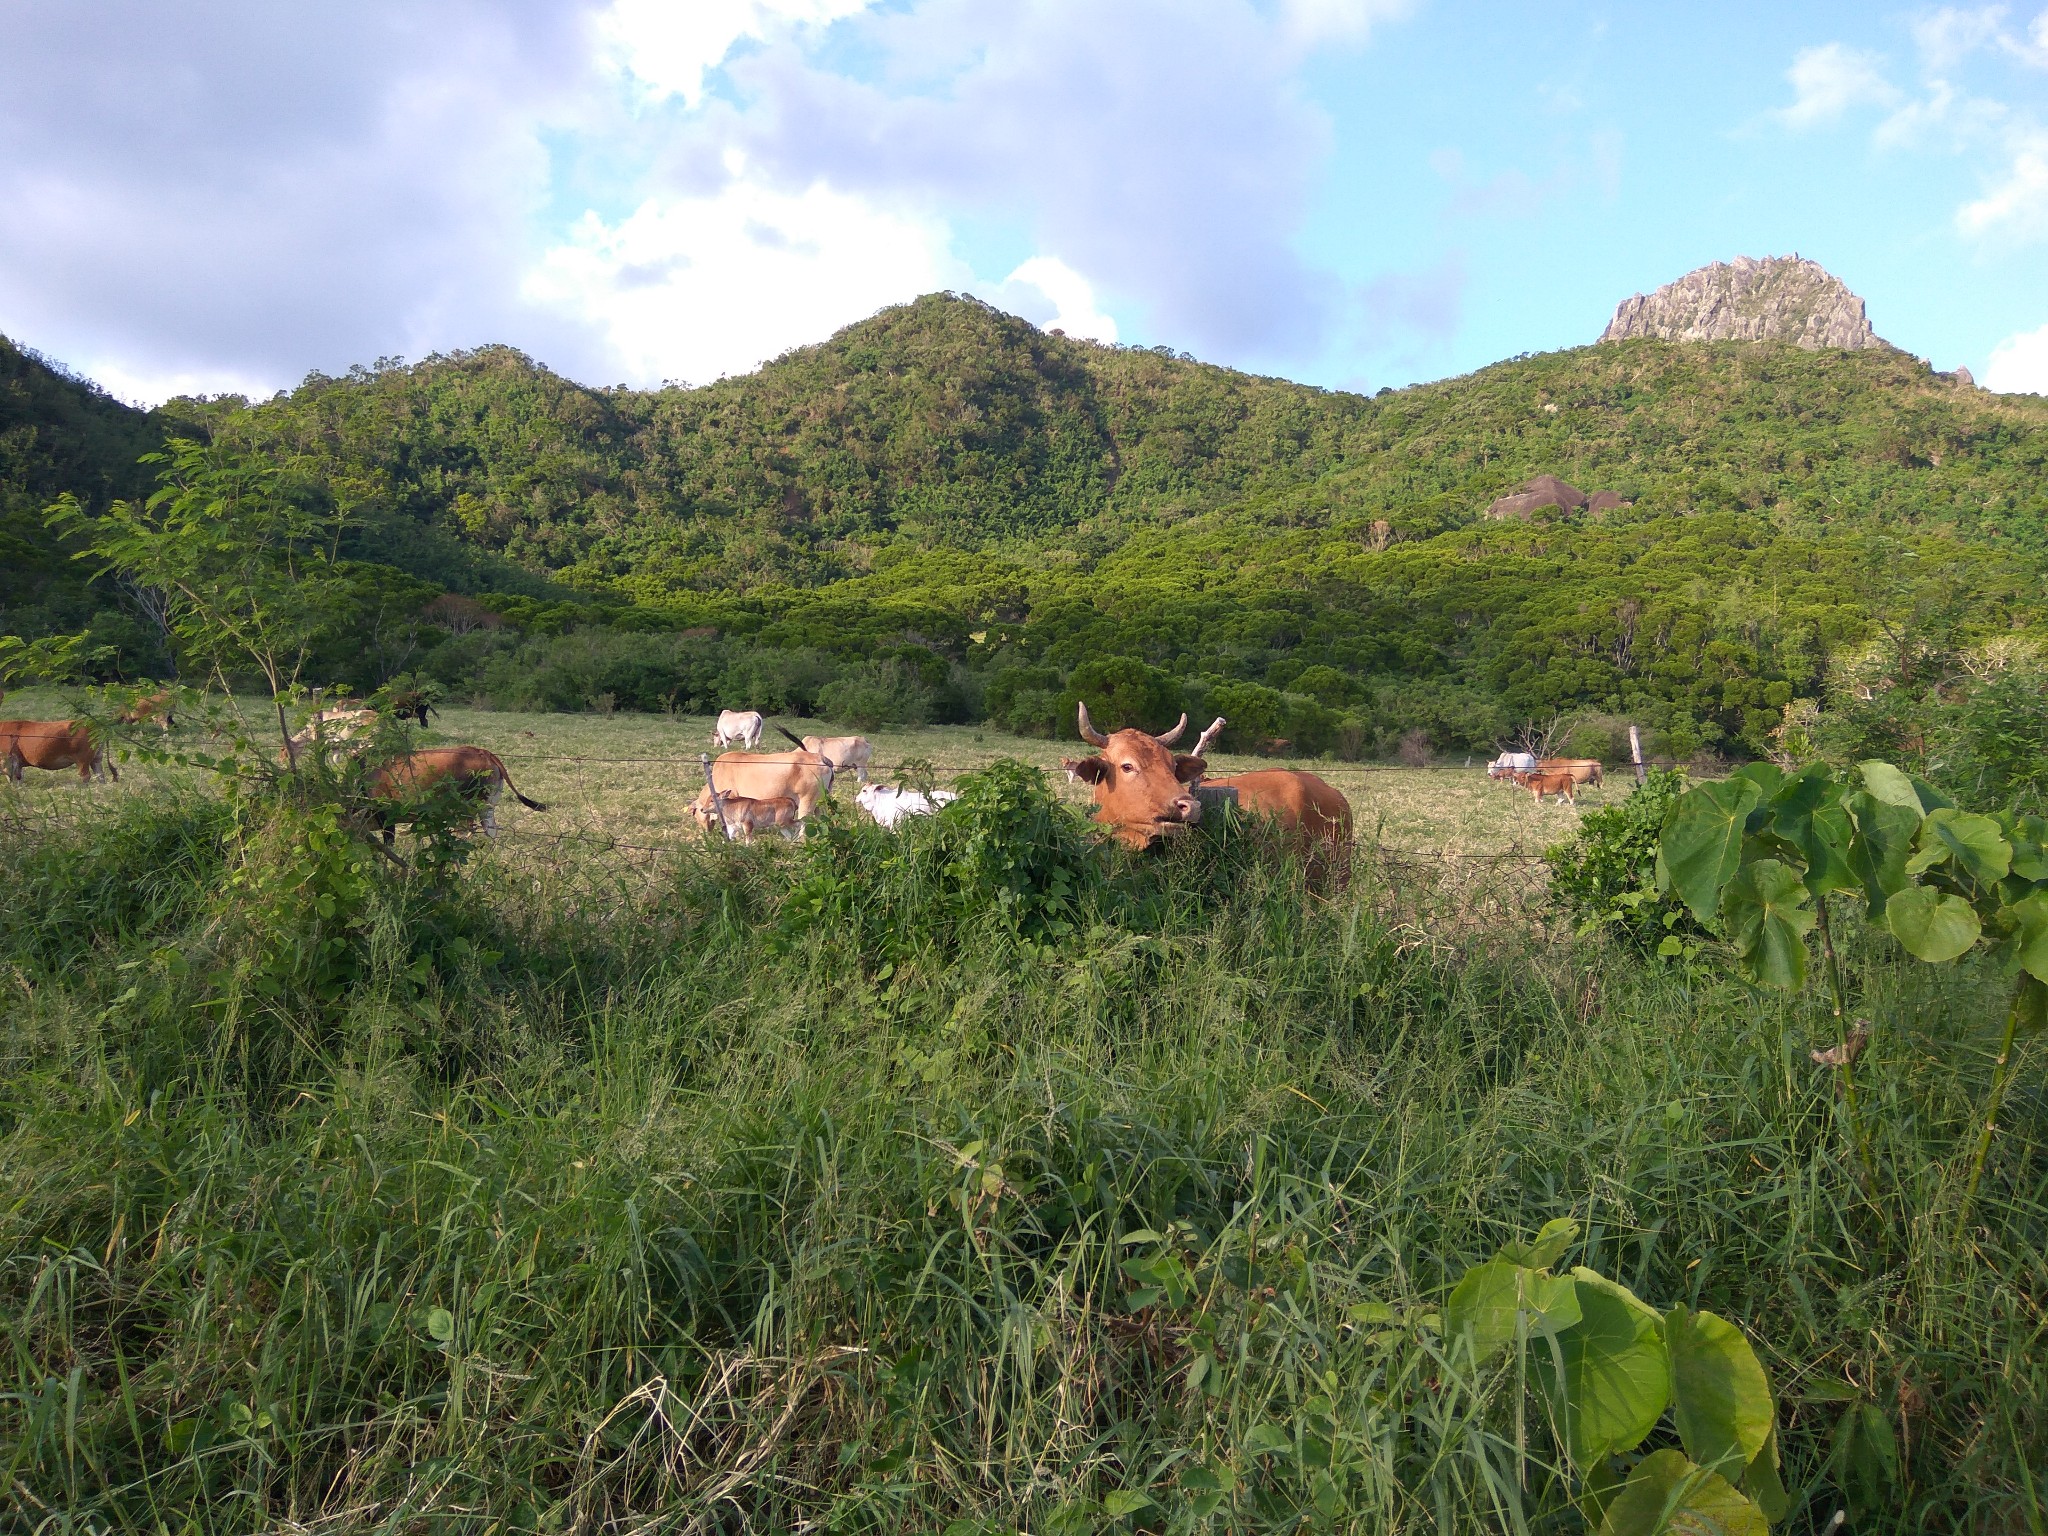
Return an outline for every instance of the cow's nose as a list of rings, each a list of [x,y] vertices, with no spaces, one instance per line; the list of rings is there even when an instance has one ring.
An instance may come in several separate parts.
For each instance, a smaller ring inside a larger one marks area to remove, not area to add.
[[[1200,822],[1202,809],[1200,802],[1196,797],[1184,795],[1173,800],[1173,808],[1179,821],[1191,824]]]

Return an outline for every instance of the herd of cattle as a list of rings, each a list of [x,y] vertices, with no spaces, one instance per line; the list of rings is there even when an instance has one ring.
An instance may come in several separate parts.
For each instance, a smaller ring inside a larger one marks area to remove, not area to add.
[[[1351,807],[1343,794],[1312,771],[1273,769],[1209,778],[1205,752],[1227,722],[1219,716],[1199,737],[1192,753],[1171,752],[1187,726],[1186,714],[1166,733],[1096,729],[1083,702],[1078,709],[1078,735],[1097,751],[1062,763],[1070,781],[1088,784],[1095,805],[1093,819],[1129,848],[1144,848],[1201,823],[1206,807],[1228,804],[1269,822],[1316,861],[1349,849],[1353,828]],[[794,750],[761,752],[766,722],[760,713],[724,711],[712,732],[720,756],[699,755],[705,784],[688,809],[700,828],[742,842],[768,831],[799,836],[838,776],[851,772],[861,781],[854,801],[877,823],[893,829],[909,817],[930,814],[957,797],[949,791],[922,792],[872,781],[872,746],[863,736],[797,736],[778,726]],[[486,833],[495,832],[495,806],[505,791],[531,810],[547,809],[517,790],[502,759],[484,747],[462,745],[415,748],[373,768],[368,787],[387,843],[423,794],[446,785],[468,800]],[[24,767],[119,775],[87,721],[0,720],[0,756],[12,781],[20,782]],[[1487,767],[1489,776],[1574,803],[1578,785],[1604,781],[1598,760],[1552,759],[1505,752]],[[336,755],[360,750],[379,715],[368,708],[329,708],[315,711],[279,755],[288,766],[310,753]],[[171,694],[139,698],[116,717],[124,725],[175,725]]]

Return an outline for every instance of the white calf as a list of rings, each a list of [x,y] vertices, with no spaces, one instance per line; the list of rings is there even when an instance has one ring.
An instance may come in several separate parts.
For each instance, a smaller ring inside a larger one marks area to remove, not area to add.
[[[856,803],[884,828],[893,829],[905,817],[931,814],[940,807],[957,799],[957,792],[936,789],[928,796],[922,792],[870,783],[863,786],[855,796]]]

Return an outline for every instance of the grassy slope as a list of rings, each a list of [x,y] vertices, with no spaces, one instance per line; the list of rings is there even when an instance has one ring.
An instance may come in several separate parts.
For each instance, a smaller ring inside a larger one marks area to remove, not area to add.
[[[1684,1300],[1739,1320],[1764,1350],[1781,1397],[1793,1531],[1821,1530],[1843,1495],[1827,1449],[1842,1406],[1809,1398],[1821,1378],[1856,1382],[1906,1435],[1904,1480],[1875,1504],[1903,1527],[2023,1529],[2048,1439],[2039,1339],[2048,1293],[2039,1096],[2017,1098],[1972,1239],[1954,1244],[1945,1214],[1986,1060],[1995,976],[1898,968],[1859,940],[1849,950],[1859,1009],[1879,1024],[1861,1071],[1881,1170],[1874,1205],[1859,1197],[1810,1048],[1830,1027],[1814,1007],[1535,938],[1513,895],[1491,907],[1409,865],[1333,901],[1194,849],[1124,877],[1177,896],[1103,905],[1054,945],[1019,945],[905,887],[886,838],[661,860],[487,855],[448,904],[395,890],[371,906],[364,973],[330,1000],[268,998],[232,980],[295,930],[244,927],[255,895],[219,900],[230,868],[266,891],[260,863],[223,862],[216,812],[100,788],[101,813],[69,833],[0,803],[0,853],[16,873],[0,944],[16,983],[0,993],[0,1305],[11,1347],[0,1421],[17,1524],[59,1509],[126,1527],[410,1529],[497,1520],[508,1530],[704,1521],[747,1529],[1110,1529],[1102,1498],[1141,1489],[1161,1507],[1142,1528],[1187,1515],[1197,1462],[1236,1472],[1230,1529],[1293,1529],[1320,1496],[1339,1530],[1462,1530],[1512,1525],[1514,1507],[1565,1521],[1540,1422],[1523,1426],[1538,1460],[1520,1467],[1510,1385],[1440,1361],[1417,1318],[1461,1266],[1562,1211],[1587,1223],[1583,1258],[1665,1305]],[[1193,1306],[1132,1309],[1122,1258],[1154,1252],[1135,1231],[1166,1232],[1199,1276],[1219,1366],[1190,1388]],[[836,870],[862,913],[768,944],[793,892]],[[555,720],[551,747],[636,756],[668,723]],[[1308,1462],[1246,1448],[1260,1423],[1331,1443]],[[1409,1323],[1361,1328],[1350,1308],[1389,1301]]]

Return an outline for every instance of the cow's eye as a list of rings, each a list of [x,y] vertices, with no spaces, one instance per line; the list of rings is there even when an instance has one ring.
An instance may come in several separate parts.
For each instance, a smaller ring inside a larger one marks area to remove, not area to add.
[[[1135,763],[1126,761],[1120,765],[1124,772],[1129,773],[1137,772]]]

